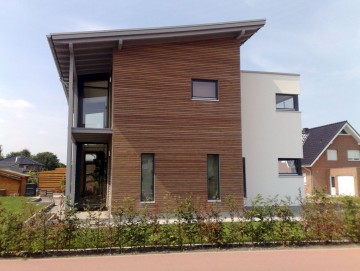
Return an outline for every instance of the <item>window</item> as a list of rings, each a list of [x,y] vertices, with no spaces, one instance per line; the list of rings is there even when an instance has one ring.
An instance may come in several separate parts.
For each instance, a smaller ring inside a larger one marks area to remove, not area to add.
[[[246,179],[246,161],[244,156],[242,159],[243,164],[242,162],[243,168],[243,184],[244,196],[246,199],[247,195]]]
[[[298,97],[297,95],[283,94],[276,94],[276,109],[280,111],[286,110],[291,111],[298,111]]]
[[[331,188],[335,188],[335,177],[333,176],[330,177]]]
[[[218,100],[218,81],[216,80],[195,79],[192,79],[192,98],[195,99],[214,100]]]
[[[220,200],[220,196],[219,177],[219,155],[217,154],[208,154],[207,157],[207,169],[208,189],[208,200]]]
[[[327,160],[330,161],[337,161],[337,150],[329,150],[331,149],[327,150]]]
[[[142,154],[141,157],[141,201],[143,202],[154,201],[154,154]]]
[[[360,161],[360,151],[356,150],[349,150],[347,151],[348,161]]]
[[[110,86],[109,81],[109,74],[101,74],[97,75],[80,76],[79,79],[78,121],[78,127],[91,128],[109,128],[109,90]]]
[[[299,159],[291,159],[279,158],[278,161],[278,167],[279,175],[301,175],[301,160]]]

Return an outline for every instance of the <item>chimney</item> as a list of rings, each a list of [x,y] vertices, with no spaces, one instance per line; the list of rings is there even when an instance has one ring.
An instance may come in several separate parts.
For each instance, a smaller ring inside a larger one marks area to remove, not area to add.
[[[308,134],[309,132],[309,128],[303,128],[302,130],[302,134]]]

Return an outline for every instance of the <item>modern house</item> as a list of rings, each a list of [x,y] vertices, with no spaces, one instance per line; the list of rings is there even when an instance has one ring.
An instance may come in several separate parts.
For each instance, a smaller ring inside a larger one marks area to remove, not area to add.
[[[41,171],[44,166],[44,164],[38,162],[33,160],[33,159],[23,156],[13,156],[0,160],[0,168],[14,170],[12,171],[23,172],[33,171],[37,172]]]
[[[184,195],[191,194],[202,197],[210,202],[221,202],[226,195],[233,195],[241,207],[244,203],[244,194],[252,196],[258,193],[292,193],[299,185],[299,160],[302,156],[301,145],[301,128],[297,97],[299,89],[298,76],[290,75],[243,72],[240,79],[240,47],[265,24],[265,20],[255,20],[226,23],[142,29],[50,34],[48,40],[68,102],[68,147],[66,193],[80,205],[87,202],[94,204],[106,203],[108,207],[127,196],[134,198],[138,207],[148,204],[163,205],[165,194]],[[283,150],[271,154],[277,144]],[[278,172],[279,164],[288,167]]]
[[[304,154],[304,158],[302,162],[303,168],[303,173],[305,177],[305,186],[307,194],[311,194],[316,190],[324,192],[331,195],[360,195],[360,136],[356,130],[346,121],[335,123],[309,129],[307,128],[303,129],[303,139],[304,143],[303,148]]]
[[[301,134],[301,113],[299,109],[298,96],[300,92],[300,76],[295,74],[241,71],[241,103],[242,149],[245,167],[246,199],[245,204],[249,205],[256,195],[260,194],[264,197],[273,197],[278,195],[280,199],[288,196],[294,202],[300,194],[304,195],[304,188],[301,170],[302,149]]]

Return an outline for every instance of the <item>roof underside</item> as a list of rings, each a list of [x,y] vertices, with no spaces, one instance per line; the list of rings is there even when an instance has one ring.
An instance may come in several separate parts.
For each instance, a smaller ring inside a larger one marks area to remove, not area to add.
[[[237,22],[187,26],[144,29],[118,30],[108,31],[83,32],[71,33],[60,33],[48,35],[48,39],[57,68],[67,94],[68,90],[70,63],[70,53],[74,53],[76,75],[79,75],[111,72],[112,66],[112,57],[114,49],[120,49],[124,46],[135,45],[140,45],[201,40],[223,38],[237,38],[242,45],[265,24],[265,20],[255,20],[251,21],[241,21]]]

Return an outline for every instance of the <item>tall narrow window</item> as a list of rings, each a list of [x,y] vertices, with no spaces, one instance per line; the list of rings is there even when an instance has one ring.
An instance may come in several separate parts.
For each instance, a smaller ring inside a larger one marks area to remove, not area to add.
[[[109,128],[109,76],[105,74],[106,75],[80,76],[79,79],[79,103],[78,122],[79,127],[90,128]]]
[[[245,157],[242,158],[243,172],[243,187],[244,195],[245,199],[247,197],[247,193],[246,178],[246,161]]]
[[[217,154],[208,154],[207,157],[207,168],[208,188],[208,200],[220,200],[220,195],[219,174],[219,155]]]
[[[144,202],[150,201],[154,201],[154,154],[142,154],[141,157],[141,201]]]

